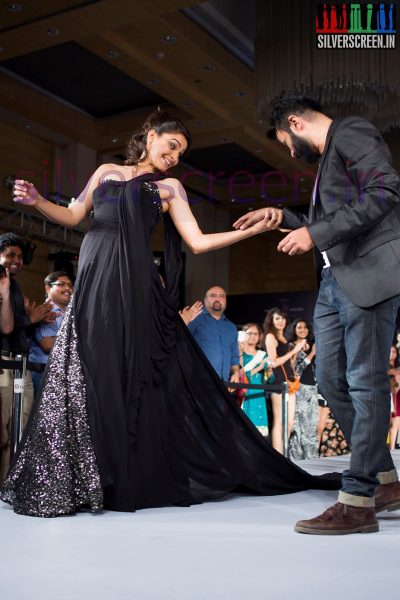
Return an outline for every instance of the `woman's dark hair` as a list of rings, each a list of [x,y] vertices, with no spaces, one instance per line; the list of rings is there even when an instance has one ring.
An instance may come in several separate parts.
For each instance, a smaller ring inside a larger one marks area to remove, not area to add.
[[[146,159],[148,154],[146,145],[147,141],[147,134],[153,128],[159,136],[164,133],[179,133],[183,135],[187,142],[187,148],[184,153],[184,157],[189,152],[191,141],[191,134],[181,120],[171,115],[166,111],[157,110],[149,115],[145,122],[139,131],[133,134],[128,143],[126,151],[126,159],[124,162],[125,165],[135,165]]]
[[[61,277],[68,277],[72,282],[70,275],[65,271],[56,271],[47,275],[44,281],[45,285],[49,286],[55,282]]]
[[[270,139],[276,139],[276,130],[290,131],[288,120],[288,117],[292,114],[300,116],[309,115],[313,112],[323,112],[322,106],[315,100],[299,92],[293,91],[286,92],[282,92],[280,96],[275,101],[270,119],[271,128],[267,134]]]
[[[25,249],[25,244],[22,238],[11,232],[6,233],[0,234],[0,253],[4,252],[5,249],[11,246],[19,247],[23,253]]]
[[[274,307],[268,311],[263,323],[263,329],[265,336],[269,333],[272,333],[276,338],[278,332],[273,324],[273,318],[275,314],[279,315],[286,319],[286,322],[288,322],[288,318],[286,314],[278,307]]]
[[[314,338],[311,324],[308,323],[305,319],[301,318],[296,318],[293,322],[289,324],[285,331],[285,337],[289,343],[290,342],[294,343],[297,341],[296,328],[299,323],[305,323],[308,330],[308,334],[307,339],[308,344],[311,345],[314,343]]]

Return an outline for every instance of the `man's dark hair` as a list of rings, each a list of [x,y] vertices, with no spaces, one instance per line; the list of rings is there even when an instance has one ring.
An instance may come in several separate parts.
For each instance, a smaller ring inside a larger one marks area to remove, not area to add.
[[[290,131],[288,120],[288,117],[292,114],[300,116],[306,116],[311,112],[323,112],[321,104],[317,101],[299,92],[293,91],[286,92],[282,92],[280,96],[275,100],[270,120],[271,127],[267,133],[268,138],[276,140],[276,130]]]
[[[0,234],[0,253],[4,252],[5,249],[11,246],[15,246],[20,248],[22,252],[24,252],[25,246],[23,239],[11,232]]]
[[[56,271],[47,275],[44,281],[45,285],[49,285],[49,286],[55,282],[61,277],[68,277],[68,279],[72,281],[70,275],[65,271]]]

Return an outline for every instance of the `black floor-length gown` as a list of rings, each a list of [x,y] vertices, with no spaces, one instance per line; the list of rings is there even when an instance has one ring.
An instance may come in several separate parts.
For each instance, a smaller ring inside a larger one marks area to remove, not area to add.
[[[269,495],[289,493],[311,488],[338,488],[336,479],[311,477],[270,447],[243,412],[235,404],[177,313],[176,302],[180,263],[180,239],[169,216],[165,214],[166,248],[166,288],[162,284],[152,256],[149,236],[163,213],[155,174],[144,174],[126,182],[105,180],[94,192],[94,221],[82,244],[75,292],[54,345],[40,390],[21,444],[1,493],[1,499],[11,504],[18,513],[48,517],[71,513],[81,508],[132,511],[139,508],[172,505],[187,505],[221,497],[230,492],[249,492]]]

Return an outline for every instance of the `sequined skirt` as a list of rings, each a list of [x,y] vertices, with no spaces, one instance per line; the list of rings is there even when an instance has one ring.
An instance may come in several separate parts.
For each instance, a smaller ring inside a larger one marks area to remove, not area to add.
[[[71,299],[54,345],[44,376],[39,398],[33,409],[20,446],[1,492],[0,498],[13,506],[15,512],[32,516],[49,517],[72,513],[84,507],[96,512],[102,508],[103,494],[95,454],[92,445],[86,407],[86,388],[82,365],[79,354],[74,315],[74,303]]]

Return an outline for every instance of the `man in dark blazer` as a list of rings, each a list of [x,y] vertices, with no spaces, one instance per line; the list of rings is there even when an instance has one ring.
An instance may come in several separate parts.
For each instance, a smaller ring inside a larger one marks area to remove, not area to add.
[[[365,119],[354,117],[331,120],[316,101],[295,92],[287,92],[278,99],[273,110],[269,135],[287,147],[293,157],[303,158],[308,163],[320,161],[308,217],[289,209],[266,208],[246,214],[233,225],[237,228],[245,228],[273,214],[281,228],[293,230],[278,244],[278,250],[291,255],[301,254],[314,248],[318,263],[323,267],[319,292],[314,315],[314,324],[317,348],[317,379],[320,390],[331,408],[352,448],[349,470],[344,471],[338,502],[318,517],[297,523],[295,531],[314,534],[341,534],[379,531],[376,512],[400,509],[400,482],[386,443],[390,419],[390,391],[388,374],[389,356],[400,299],[400,198],[399,177],[392,165],[390,153],[378,130]]]

